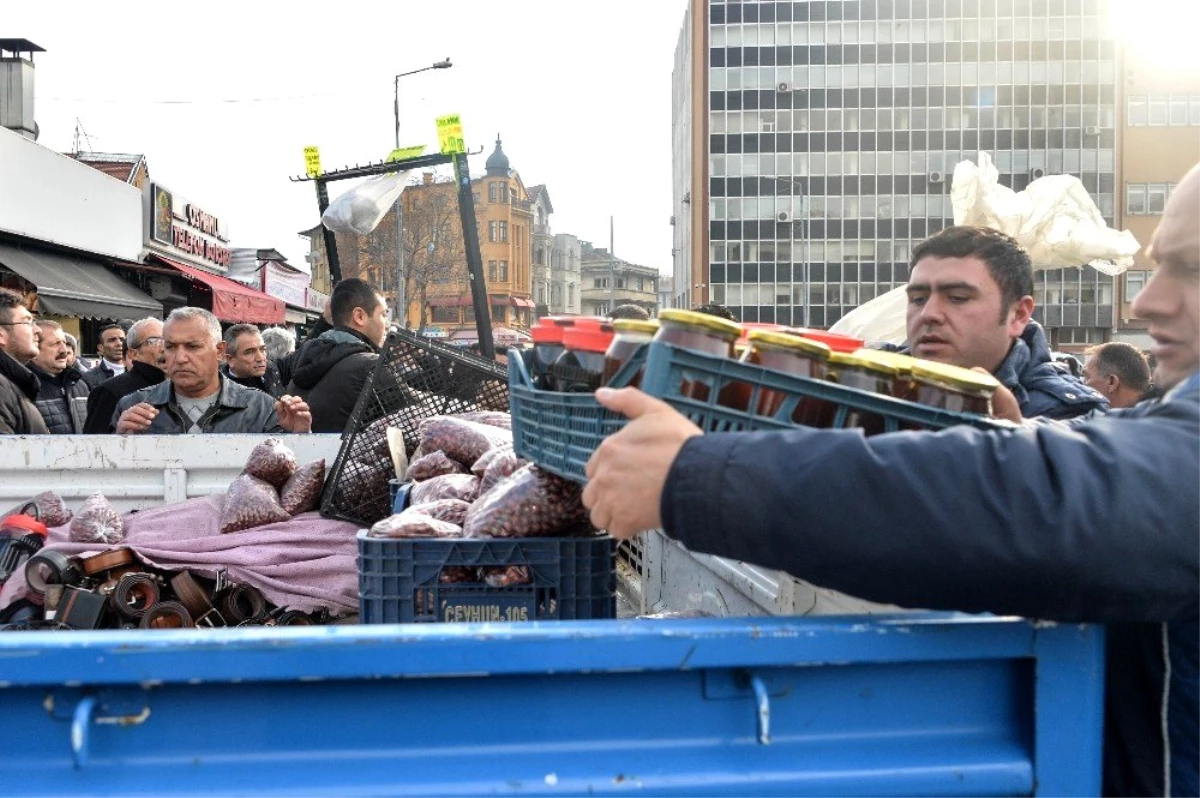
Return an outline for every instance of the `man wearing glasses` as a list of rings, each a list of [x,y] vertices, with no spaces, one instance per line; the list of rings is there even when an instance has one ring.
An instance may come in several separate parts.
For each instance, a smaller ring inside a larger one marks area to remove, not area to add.
[[[0,434],[48,434],[48,430],[34,403],[40,388],[39,381],[27,365],[39,352],[39,338],[33,315],[25,306],[23,298],[17,293],[0,288]]]
[[[126,343],[132,354],[132,366],[127,372],[102,382],[89,393],[87,418],[83,430],[85,434],[106,434],[114,432],[112,425],[114,414],[121,399],[134,392],[161,383],[166,377],[164,370],[165,356],[163,344],[163,321],[153,318],[145,318],[134,323],[129,331]]]

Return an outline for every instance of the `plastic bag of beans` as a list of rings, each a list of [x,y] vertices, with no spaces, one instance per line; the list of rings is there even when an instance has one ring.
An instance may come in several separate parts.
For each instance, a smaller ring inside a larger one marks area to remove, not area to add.
[[[505,412],[489,411],[473,411],[458,414],[454,417],[503,429],[510,430],[512,422],[510,414]]]
[[[220,518],[220,533],[230,533],[268,524],[290,520],[291,515],[281,506],[278,492],[271,484],[248,474],[242,474],[231,483]]]
[[[101,493],[97,492],[88,497],[80,510],[70,521],[69,537],[72,542],[114,544],[120,542],[124,539],[123,521],[121,516]]]
[[[461,526],[435,518],[410,508],[402,512],[382,520],[373,525],[369,533],[369,537],[384,538],[449,538],[462,536]]]
[[[244,473],[266,482],[276,488],[282,487],[295,472],[297,468],[297,460],[293,451],[276,438],[268,438],[253,449],[244,469]]]
[[[478,496],[480,479],[470,474],[452,474],[432,478],[413,485],[409,493],[409,502],[410,506],[418,505],[445,499],[457,499],[468,503],[474,501]]]
[[[406,478],[407,480],[417,482],[444,475],[467,473],[467,469],[461,464],[447,456],[444,452],[434,451],[419,458],[410,463]]]
[[[587,520],[587,512],[581,501],[582,487],[529,464],[521,468],[474,503],[464,525],[466,537],[538,537],[555,536],[568,529],[574,529]]]
[[[512,436],[510,431],[464,419],[445,416],[428,418],[421,423],[419,430],[420,448],[425,452],[441,451],[450,458],[468,467],[472,466],[484,454],[491,449],[504,445],[512,446]]]
[[[322,492],[326,468],[324,459],[320,459],[297,469],[280,490],[280,504],[288,514],[295,515],[314,510],[318,507]]]
[[[413,505],[404,509],[425,514],[438,520],[451,523],[461,527],[471,506],[469,502],[456,499],[444,499],[417,505]]]
[[[480,497],[486,493],[529,463],[525,460],[517,457],[512,449],[506,449],[498,452],[489,462],[481,478]]]
[[[38,511],[38,520],[48,527],[55,527],[64,525],[70,522],[72,518],[72,513],[60,495],[53,491],[44,491],[31,498]],[[13,508],[1,517],[12,515],[21,514],[28,502],[26,502]]]

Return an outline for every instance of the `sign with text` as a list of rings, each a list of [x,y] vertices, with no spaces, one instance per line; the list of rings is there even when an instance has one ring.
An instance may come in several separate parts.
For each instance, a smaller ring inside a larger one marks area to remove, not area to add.
[[[319,152],[319,148],[315,146],[309,146],[304,148],[304,154],[306,171],[307,177],[314,178],[321,174],[321,165]]]
[[[436,118],[437,127],[441,154],[458,154],[466,151],[460,114],[452,114]]]
[[[159,250],[166,254],[210,267],[214,266],[228,268],[232,254],[228,245],[229,239],[224,226],[219,218],[192,203],[187,202],[157,183],[149,183],[149,213],[146,222],[146,242],[148,247]]]
[[[422,144],[392,150],[384,162],[391,162],[413,158],[421,155],[425,152],[427,145]]]

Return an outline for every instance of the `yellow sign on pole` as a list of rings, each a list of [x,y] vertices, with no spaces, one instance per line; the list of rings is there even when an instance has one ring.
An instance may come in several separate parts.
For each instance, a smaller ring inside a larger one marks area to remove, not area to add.
[[[304,148],[304,153],[306,172],[310,178],[314,178],[320,175],[322,171],[319,152],[319,148],[315,146],[309,146]]]
[[[457,154],[466,152],[460,114],[445,115],[436,119],[441,154]]]
[[[422,155],[426,149],[428,145],[422,144],[412,146],[394,149],[386,158],[385,162],[390,162],[410,159]]]

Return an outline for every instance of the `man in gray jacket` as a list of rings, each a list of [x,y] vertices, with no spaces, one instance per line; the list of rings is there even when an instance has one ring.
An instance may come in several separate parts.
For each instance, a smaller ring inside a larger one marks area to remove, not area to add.
[[[307,404],[298,398],[286,395],[276,400],[266,393],[239,385],[220,375],[219,366],[226,352],[219,321],[207,310],[187,306],[173,311],[163,325],[166,381],[126,396],[118,404],[114,425],[118,434],[142,433],[163,434],[310,432],[312,420]]]
[[[38,378],[40,387],[35,403],[51,434],[82,434],[87,414],[86,406],[89,388],[80,371],[69,367],[70,353],[63,328],[58,322],[39,319],[36,323],[40,333],[39,353],[28,366]]]

